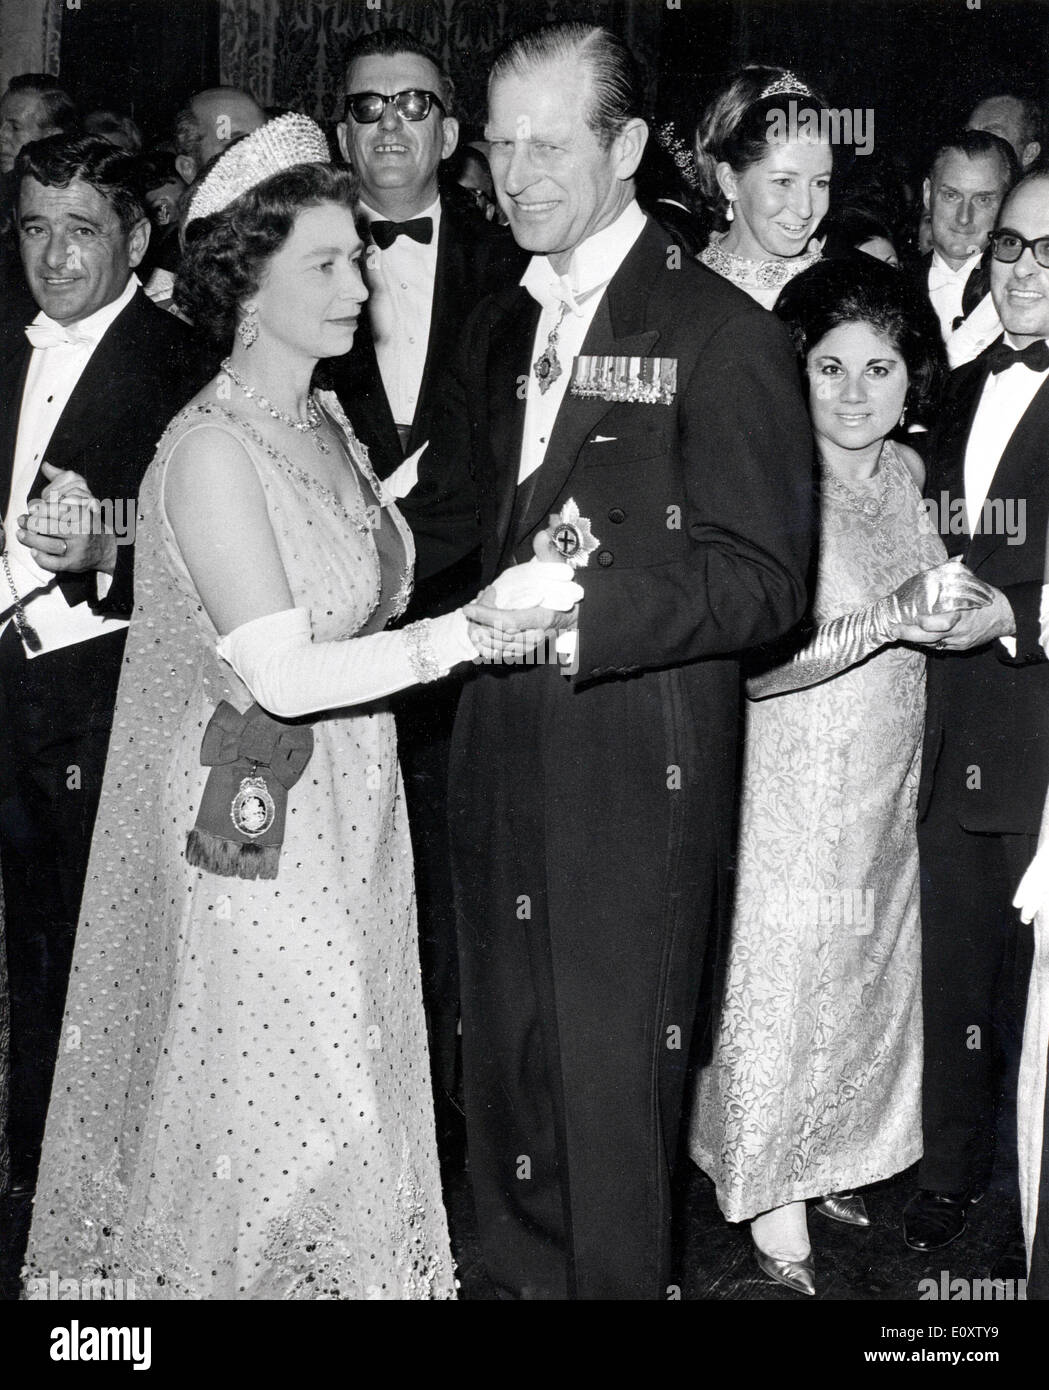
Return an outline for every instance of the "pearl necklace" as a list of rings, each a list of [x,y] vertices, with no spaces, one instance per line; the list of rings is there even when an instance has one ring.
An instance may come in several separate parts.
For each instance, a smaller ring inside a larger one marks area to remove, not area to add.
[[[331,451],[316,432],[321,424],[322,418],[321,412],[311,396],[307,402],[307,421],[297,420],[275,406],[265,397],[258,393],[243,380],[232,366],[231,360],[228,356],[221,364],[220,368],[238,387],[245,396],[275,419],[300,433],[309,435],[319,451],[326,454]]]

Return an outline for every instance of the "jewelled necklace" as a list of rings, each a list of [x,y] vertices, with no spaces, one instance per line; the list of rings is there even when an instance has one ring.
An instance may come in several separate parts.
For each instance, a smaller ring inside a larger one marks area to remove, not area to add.
[[[821,258],[821,250],[785,259],[753,260],[738,256],[723,249],[720,238],[714,236],[699,256],[699,260],[724,278],[740,286],[750,285],[765,289],[778,289]]]
[[[319,451],[325,454],[330,453],[330,449],[316,432],[321,424],[322,418],[321,412],[311,396],[307,401],[307,421],[298,420],[276,407],[265,397],[258,393],[243,380],[232,366],[231,359],[227,357],[221,364],[221,369],[238,387],[245,396],[273,418],[300,433],[310,436]]]

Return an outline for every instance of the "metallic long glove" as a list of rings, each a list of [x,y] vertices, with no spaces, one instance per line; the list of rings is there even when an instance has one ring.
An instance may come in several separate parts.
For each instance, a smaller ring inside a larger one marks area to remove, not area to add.
[[[857,665],[882,647],[900,640],[902,629],[919,625],[924,617],[985,606],[993,600],[993,591],[955,559],[910,577],[893,592],[862,608],[817,626],[807,642],[788,661],[747,680],[747,697],[757,700],[815,685]]]

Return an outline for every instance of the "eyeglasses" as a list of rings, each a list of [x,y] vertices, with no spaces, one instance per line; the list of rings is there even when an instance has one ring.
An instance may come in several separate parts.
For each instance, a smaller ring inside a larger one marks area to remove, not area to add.
[[[1003,228],[992,233],[990,240],[992,255],[996,261],[1007,263],[1014,263],[1018,261],[1026,248],[1030,248],[1037,264],[1043,268],[1049,269],[1049,236],[1044,236],[1034,239],[1026,239],[1013,229]]]
[[[409,89],[393,94],[384,94],[376,92],[365,92],[349,94],[346,100],[346,111],[358,124],[374,124],[382,118],[387,105],[393,104],[398,114],[406,121],[417,122],[427,118],[435,103],[444,114],[446,108],[439,97],[431,91],[419,89]]]

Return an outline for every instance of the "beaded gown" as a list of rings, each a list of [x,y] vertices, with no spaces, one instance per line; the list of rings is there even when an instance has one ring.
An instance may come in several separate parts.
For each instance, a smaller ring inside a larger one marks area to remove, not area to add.
[[[381,704],[310,715],[315,751],[289,795],[285,838],[275,881],[223,877],[189,866],[184,851],[209,771],[199,765],[203,731],[219,700],[246,710],[253,698],[215,651],[217,638],[179,554],[161,503],[165,468],[175,445],[196,427],[221,427],[241,441],[255,467],[296,606],[309,608],[314,641],[336,640],[382,629],[407,603],[415,552],[409,530],[382,490],[334,397],[319,398],[347,440],[347,466],[355,470],[359,504],[351,514],[326,488],[271,447],[247,422],[216,404],[190,405],[170,424],[142,486],[136,553],[136,596],[81,916],[27,1256],[27,1276],[124,1280],[124,1296],[173,1299],[394,1299],[454,1297],[453,1272],[438,1168],[417,947],[411,850],[391,713]],[[367,508],[381,513],[379,546]]]
[[[747,703],[738,873],[726,978],[711,1060],[699,1074],[690,1133],[692,1159],[715,1181],[720,1208],[729,1221],[741,1221],[788,1203],[857,1188],[899,1172],[921,1157],[921,1028],[919,891],[916,811],[925,705],[925,656],[914,648],[893,644],[817,685]],[[821,542],[813,618],[820,624],[861,608],[947,558],[906,465],[888,441],[875,477],[849,486],[825,474],[821,490]]]

